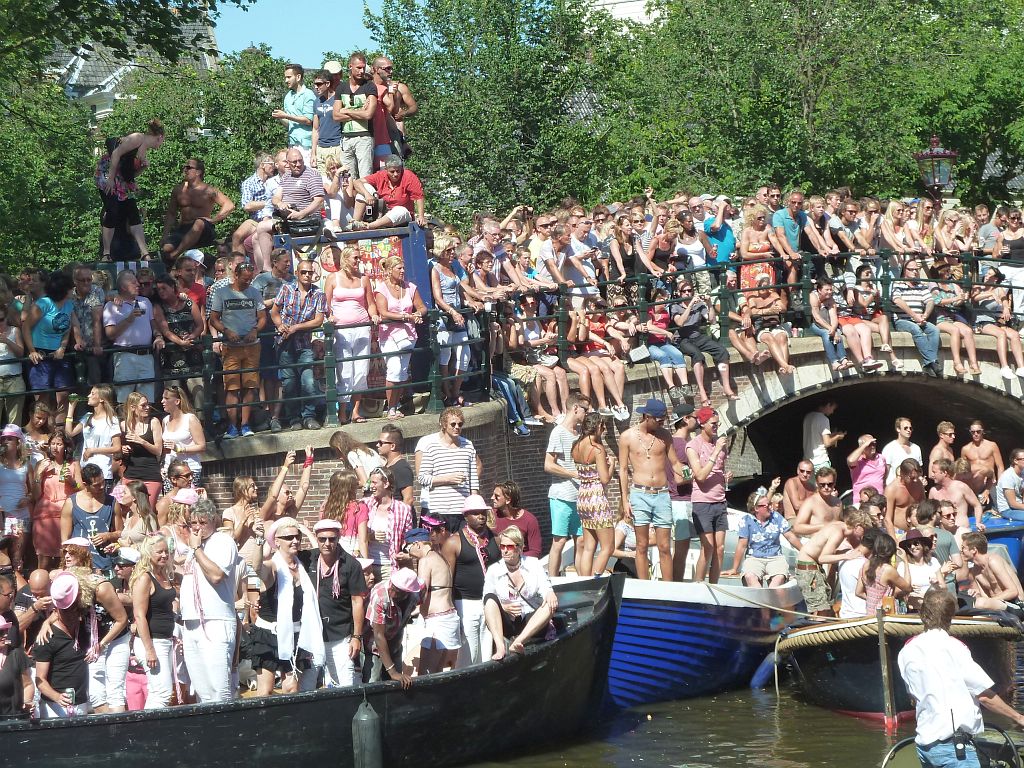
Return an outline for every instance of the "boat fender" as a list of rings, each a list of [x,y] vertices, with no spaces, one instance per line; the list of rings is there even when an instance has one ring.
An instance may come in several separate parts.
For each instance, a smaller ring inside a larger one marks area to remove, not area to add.
[[[770,652],[758,667],[750,681],[750,687],[756,689],[765,688],[772,682],[774,674],[774,669],[778,660],[776,653]]]
[[[383,768],[382,743],[382,728],[380,718],[368,701],[364,700],[357,710],[352,721],[352,736],[354,764],[355,768]]]

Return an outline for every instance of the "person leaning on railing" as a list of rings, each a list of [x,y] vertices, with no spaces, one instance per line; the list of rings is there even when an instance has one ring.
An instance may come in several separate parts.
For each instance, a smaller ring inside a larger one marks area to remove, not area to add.
[[[379,334],[381,353],[386,356],[386,418],[402,418],[404,414],[399,409],[403,389],[400,385],[408,380],[411,352],[418,338],[417,325],[422,323],[427,311],[416,285],[405,280],[405,266],[403,256],[398,255],[383,259],[381,266],[385,279],[378,284],[374,297],[378,315],[381,319]]]
[[[904,264],[901,275],[903,279],[892,283],[892,301],[895,306],[894,323],[896,330],[910,332],[917,349],[924,372],[931,377],[939,377],[938,353],[940,344],[940,336],[938,328],[928,320],[935,305],[930,284],[923,283],[920,277],[920,261],[912,256]]]
[[[22,328],[26,354],[29,359],[28,382],[31,390],[56,390],[56,403],[59,410],[66,408],[69,391],[74,383],[74,371],[69,361],[65,357],[72,332],[77,333],[77,317],[74,313],[72,300],[73,280],[63,272],[55,272],[47,277],[43,294],[26,309]],[[37,395],[38,400],[54,404],[54,395],[49,392],[43,392]]]
[[[295,268],[296,278],[294,283],[283,283],[272,303],[270,317],[278,335],[275,339],[284,402],[285,416],[293,430],[300,428],[316,429],[321,426],[315,419],[318,392],[313,372],[312,332],[323,325],[326,308],[325,293],[313,281],[317,271],[316,263],[308,259],[301,259]]]

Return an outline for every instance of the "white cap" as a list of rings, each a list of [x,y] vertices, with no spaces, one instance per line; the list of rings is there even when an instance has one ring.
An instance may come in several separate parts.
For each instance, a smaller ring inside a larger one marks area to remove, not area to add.
[[[205,266],[204,260],[206,255],[199,249],[189,249],[182,255],[195,261],[201,266]]]
[[[710,194],[705,193],[705,194],[700,195],[699,198],[702,201],[710,201],[715,199],[715,196]]]

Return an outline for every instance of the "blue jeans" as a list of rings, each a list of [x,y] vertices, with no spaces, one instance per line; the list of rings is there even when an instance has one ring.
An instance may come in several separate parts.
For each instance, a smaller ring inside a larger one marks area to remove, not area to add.
[[[925,751],[919,744],[916,749],[922,768],[979,768],[980,764],[974,747],[966,746],[966,759],[961,761],[956,758],[954,743],[948,742],[937,744]]]
[[[938,358],[938,352],[940,344],[940,333],[937,327],[931,322],[926,322],[923,328],[909,319],[895,319],[894,326],[896,330],[910,333],[916,346],[923,365],[928,365],[936,362]]]
[[[523,397],[516,381],[504,374],[494,373],[492,377],[492,387],[498,391],[499,396],[506,400],[509,410],[508,415],[510,424],[518,424],[531,416],[530,409]]]
[[[686,361],[681,351],[671,344],[667,343],[661,345],[649,344],[648,348],[651,358],[659,367],[682,368],[686,368]]]
[[[809,330],[821,339],[824,349],[825,355],[829,363],[834,363],[846,357],[846,352],[841,336],[837,343],[834,343],[829,335],[827,330],[812,322],[808,327]]]
[[[312,367],[313,361],[313,353],[311,349],[295,350],[279,348],[279,364],[283,366],[300,363],[303,367],[295,368],[279,368],[279,374],[283,396],[286,401],[284,405],[286,419],[291,423],[300,419],[315,418],[316,410],[316,399],[319,395],[317,389]],[[310,398],[295,402],[300,395],[304,398]]]

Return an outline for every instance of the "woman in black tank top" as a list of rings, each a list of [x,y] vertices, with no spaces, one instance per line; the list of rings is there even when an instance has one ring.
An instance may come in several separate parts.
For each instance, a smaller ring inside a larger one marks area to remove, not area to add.
[[[144,650],[144,666],[147,671],[147,687],[146,709],[162,708],[170,705],[173,682],[173,661],[172,642],[177,594],[167,538],[162,535],[146,536],[140,546],[139,560],[134,569],[129,583],[137,637]],[[141,656],[138,645],[135,645],[136,654]]]
[[[145,483],[151,506],[155,506],[162,488],[162,478],[160,470],[160,459],[162,452],[162,426],[158,419],[150,415],[150,402],[144,394],[136,391],[130,393],[126,399],[124,407],[125,419],[121,422],[122,440],[122,453],[125,458],[126,467],[124,473],[124,478],[138,480]]]

